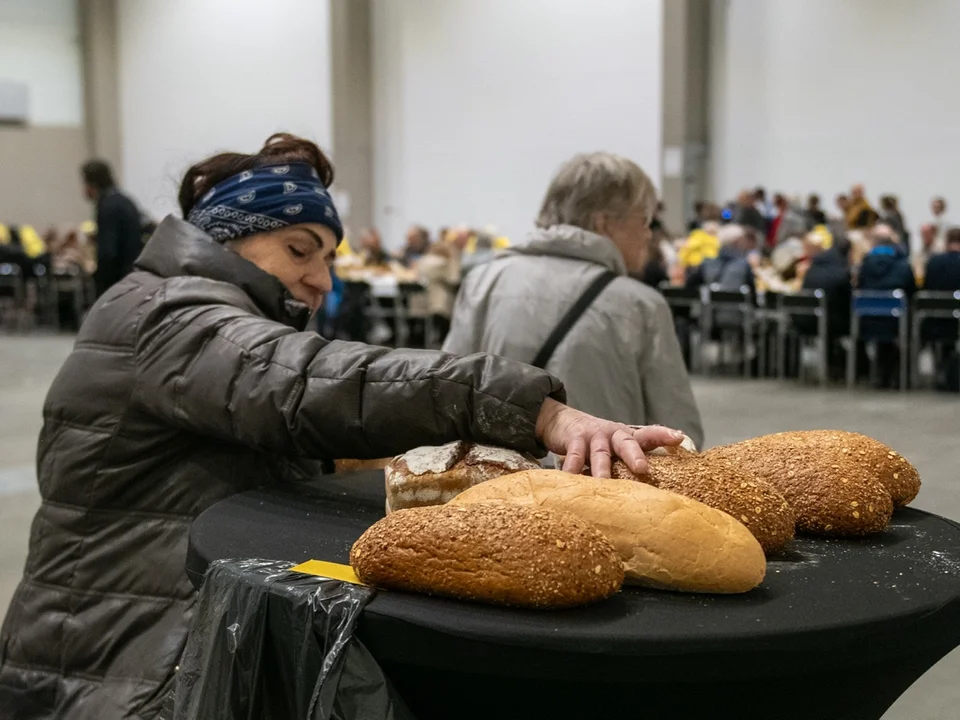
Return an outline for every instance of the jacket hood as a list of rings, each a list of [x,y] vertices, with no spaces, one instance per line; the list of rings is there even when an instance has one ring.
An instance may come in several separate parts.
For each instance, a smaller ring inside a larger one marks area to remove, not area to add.
[[[300,330],[306,329],[311,313],[306,305],[294,299],[280,281],[214,240],[190,223],[171,215],[165,218],[147,243],[135,264],[136,268],[145,270],[165,278],[183,276],[200,277],[235,285],[245,292],[266,317]]]
[[[523,245],[512,249],[511,253],[530,255],[545,255],[568,258],[590,262],[602,266],[618,275],[627,275],[627,269],[622,253],[610,239],[578,227],[567,225],[558,225],[547,228],[536,229],[528,235]]]

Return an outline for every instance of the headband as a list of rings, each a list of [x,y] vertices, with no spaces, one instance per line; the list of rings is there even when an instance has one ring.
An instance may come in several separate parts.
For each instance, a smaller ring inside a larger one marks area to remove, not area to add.
[[[338,243],[343,237],[343,228],[329,192],[320,180],[316,169],[306,163],[296,163],[265,166],[241,172],[218,183],[200,199],[187,216],[186,220],[219,242],[236,239],[297,224],[316,223],[327,227],[335,233]]]

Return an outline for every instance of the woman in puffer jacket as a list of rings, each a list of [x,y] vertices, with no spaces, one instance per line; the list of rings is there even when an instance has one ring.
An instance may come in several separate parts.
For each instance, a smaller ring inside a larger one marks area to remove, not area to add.
[[[259,154],[222,154],[189,168],[178,197],[185,220],[168,217],[155,232],[130,274],[98,299],[45,402],[37,466],[42,502],[32,527],[28,560],[0,636],[0,716],[6,720],[155,718],[170,686],[193,612],[195,594],[183,571],[189,525],[200,512],[226,496],[266,484],[317,478],[323,462],[339,457],[384,457],[418,446],[464,439],[545,454],[547,449],[568,455],[568,470],[579,471],[587,459],[597,474],[608,474],[611,453],[642,469],[642,448],[679,443],[679,436],[663,428],[632,429],[564,407],[561,382],[527,365],[483,355],[461,358],[435,352],[385,349],[356,343],[330,342],[304,328],[331,285],[329,268],[343,231],[328,191],[334,169],[315,144],[286,134],[270,138]]]

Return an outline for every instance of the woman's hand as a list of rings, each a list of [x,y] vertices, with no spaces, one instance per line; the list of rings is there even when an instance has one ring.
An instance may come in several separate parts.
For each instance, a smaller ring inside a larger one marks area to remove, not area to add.
[[[537,436],[552,453],[566,456],[562,468],[565,472],[580,473],[588,461],[594,477],[610,477],[613,456],[622,459],[634,473],[641,474],[647,471],[647,463],[643,452],[659,447],[679,445],[683,439],[683,433],[660,426],[650,426],[637,428],[597,418],[547,398],[540,411],[536,426]]]

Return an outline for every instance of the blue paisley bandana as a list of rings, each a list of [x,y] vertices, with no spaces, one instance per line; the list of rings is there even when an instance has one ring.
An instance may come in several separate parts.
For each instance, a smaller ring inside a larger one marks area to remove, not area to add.
[[[328,191],[321,182],[315,169],[307,163],[290,163],[255,168],[230,177],[216,185],[200,199],[188,215],[187,220],[219,242],[236,239],[297,224],[316,223],[330,228],[336,235],[338,242],[343,239],[343,227]]]

